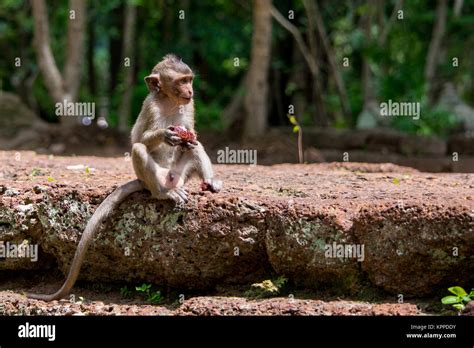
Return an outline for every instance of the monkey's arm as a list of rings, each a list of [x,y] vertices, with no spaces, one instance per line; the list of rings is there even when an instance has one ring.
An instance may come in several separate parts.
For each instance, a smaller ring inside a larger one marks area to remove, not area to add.
[[[119,187],[114,191],[100,204],[87,224],[79,243],[66,280],[61,288],[55,293],[50,295],[36,294],[27,294],[27,297],[46,301],[50,301],[60,299],[69,294],[78,276],[87,249],[96,233],[97,233],[102,222],[111,215],[111,214],[126,197],[132,193],[144,189],[143,184],[138,180],[133,180]]]
[[[145,145],[148,149],[152,149],[164,142],[172,146],[175,146],[180,144],[182,140],[177,134],[177,133],[169,129],[159,129],[155,130],[148,130],[144,132],[141,138],[141,143]]]

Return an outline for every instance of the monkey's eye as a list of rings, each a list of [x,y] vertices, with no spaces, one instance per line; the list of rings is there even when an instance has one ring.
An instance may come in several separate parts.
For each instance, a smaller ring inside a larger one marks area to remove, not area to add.
[[[176,82],[180,85],[191,83],[192,83],[193,79],[192,77],[187,77],[180,79]]]

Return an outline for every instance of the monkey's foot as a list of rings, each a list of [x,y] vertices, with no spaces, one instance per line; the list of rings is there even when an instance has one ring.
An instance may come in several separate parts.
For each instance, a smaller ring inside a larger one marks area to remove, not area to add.
[[[188,192],[182,187],[178,187],[170,190],[165,194],[169,197],[167,198],[174,200],[176,204],[181,205],[182,205],[187,202],[188,202]]]
[[[176,204],[181,205],[182,205],[187,202],[188,202],[188,193],[183,187],[179,187],[177,188],[173,188],[168,190],[166,189],[162,190],[164,191],[152,193],[152,197],[159,200],[173,200]]]
[[[204,191],[209,191],[215,193],[219,192],[221,190],[223,183],[221,180],[213,179],[208,179],[210,180],[206,180],[201,183],[201,190]]]

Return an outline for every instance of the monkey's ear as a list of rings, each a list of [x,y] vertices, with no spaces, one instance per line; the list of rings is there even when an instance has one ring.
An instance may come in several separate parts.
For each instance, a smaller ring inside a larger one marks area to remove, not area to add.
[[[145,81],[150,92],[156,91],[159,92],[160,90],[160,84],[159,75],[155,74],[153,74],[145,77]]]

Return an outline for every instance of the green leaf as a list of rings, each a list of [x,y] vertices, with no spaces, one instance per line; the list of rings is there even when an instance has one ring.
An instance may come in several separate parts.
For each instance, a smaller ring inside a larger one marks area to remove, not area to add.
[[[139,287],[136,287],[136,290],[139,291],[144,292],[148,291],[151,287],[151,284],[143,284]]]
[[[459,310],[461,310],[465,307],[461,304],[454,304],[453,307]]]
[[[278,287],[279,288],[280,288],[286,283],[288,279],[284,276],[280,276],[272,282]]]
[[[33,168],[33,169],[30,173],[29,175],[32,176],[38,176],[42,175],[41,169],[39,168]]]
[[[291,115],[288,116],[288,117],[291,124],[296,125],[298,124],[295,117]]]
[[[49,182],[55,182],[56,181],[53,177],[49,176],[47,178],[48,183]]]
[[[300,130],[300,126],[299,125],[295,125],[293,128],[293,132],[296,133],[298,133]]]
[[[445,296],[447,297],[443,297],[441,300],[442,303],[445,304],[449,305],[450,304],[454,304],[459,303],[459,298],[456,296]]]
[[[468,296],[465,290],[461,287],[457,286],[454,287],[452,287],[448,288],[449,291],[454,294],[460,297]]]
[[[148,300],[153,303],[158,303],[160,302],[162,298],[161,293],[162,292],[158,291],[156,292],[150,296],[149,296]]]

